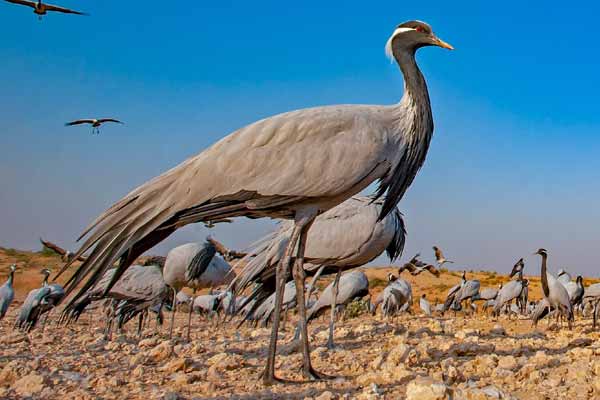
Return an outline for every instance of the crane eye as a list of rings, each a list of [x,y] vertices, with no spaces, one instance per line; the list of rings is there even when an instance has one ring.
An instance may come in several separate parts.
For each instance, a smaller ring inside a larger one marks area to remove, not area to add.
[[[418,26],[414,29],[421,33],[426,33],[426,32],[425,28],[421,26]]]

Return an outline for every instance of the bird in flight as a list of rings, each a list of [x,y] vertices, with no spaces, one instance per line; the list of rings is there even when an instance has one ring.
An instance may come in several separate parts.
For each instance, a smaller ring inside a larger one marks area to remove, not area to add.
[[[453,263],[453,261],[451,261],[445,258],[441,250],[441,249],[436,246],[433,246],[433,249],[435,253],[435,257],[439,267],[446,263]]]
[[[41,0],[36,1],[22,0],[4,0],[7,2],[15,4],[27,6],[33,8],[33,12],[38,15],[38,19],[41,20],[42,16],[47,14],[47,12],[58,12],[70,14],[85,15],[89,14],[53,5],[43,3]]]
[[[85,124],[90,124],[92,127],[92,134],[96,133],[96,135],[100,133],[99,129],[101,125],[107,122],[112,122],[121,124],[125,124],[117,119],[109,118],[103,118],[101,119],[81,119],[72,121],[65,124],[65,126],[71,126]]]

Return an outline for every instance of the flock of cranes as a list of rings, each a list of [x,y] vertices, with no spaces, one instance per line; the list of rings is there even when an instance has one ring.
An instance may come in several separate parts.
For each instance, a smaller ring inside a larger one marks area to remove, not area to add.
[[[107,314],[107,337],[115,320],[118,328],[138,315],[140,329],[149,311],[154,311],[161,322],[163,305],[171,307],[173,317],[179,300],[189,303],[187,338],[194,307],[210,313],[222,310],[225,315],[239,312],[247,322],[271,323],[271,335],[262,379],[265,384],[276,383],[275,360],[281,319],[286,310],[295,306],[298,316],[298,347],[302,353],[302,373],[307,380],[330,378],[312,368],[307,322],[330,308],[329,348],[334,346],[333,332],[337,309],[358,298],[367,298],[369,310],[391,317],[403,312],[410,312],[414,297],[411,284],[400,276],[406,271],[415,276],[426,271],[438,276],[440,267],[450,262],[438,247],[433,248],[438,267],[422,262],[418,254],[388,278],[389,283],[374,302],[370,302],[367,277],[361,271],[342,272],[365,265],[386,251],[391,261],[401,256],[407,236],[403,218],[397,206],[425,161],[433,133],[434,124],[426,82],[414,58],[418,49],[429,46],[454,49],[435,35],[429,25],[420,21],[410,21],[397,25],[385,46],[386,53],[396,62],[404,78],[404,93],[399,103],[391,106],[369,105],[341,105],[298,110],[263,119],[238,130],[197,155],[139,187],[114,204],[87,227],[79,239],[86,238],[78,251],[64,254],[65,264],[55,279],[77,260],[81,262],[63,287],[47,281],[50,271],[44,270],[43,286],[29,293],[17,317],[17,328],[31,330],[42,316],[47,316],[64,298],[69,298],[60,321],[73,323],[93,302],[104,301]],[[281,219],[278,229],[242,253],[227,251],[213,239],[182,245],[170,251],[165,259],[155,259],[147,266],[135,265],[137,258],[187,224],[227,222],[236,217]],[[462,276],[461,282],[450,290],[444,303],[432,307],[423,294],[418,304],[426,315],[473,308],[476,301],[483,300],[494,306],[495,315],[517,299],[523,311],[528,306],[522,262],[512,275],[517,278],[497,291],[481,289],[479,281]],[[533,310],[534,321],[554,312],[573,323],[573,305],[564,284],[546,272],[547,252],[542,248],[536,252],[542,257],[541,275],[544,298]],[[81,13],[42,3],[19,0],[5,0],[30,7],[40,16],[49,11]],[[13,298],[13,269],[6,284],[0,290],[0,310],[3,316]],[[334,280],[315,301],[312,297],[315,282],[322,274],[335,274]],[[594,305],[594,323],[600,299],[600,289],[591,286],[577,297]],[[66,125],[90,124],[96,133],[101,124],[120,120],[109,118],[75,120]],[[195,297],[196,290],[228,285],[225,291]],[[380,184],[372,198],[357,195],[373,183]],[[187,299],[177,293],[184,287],[194,289],[194,295]],[[242,268],[233,269],[230,262],[237,257]]]

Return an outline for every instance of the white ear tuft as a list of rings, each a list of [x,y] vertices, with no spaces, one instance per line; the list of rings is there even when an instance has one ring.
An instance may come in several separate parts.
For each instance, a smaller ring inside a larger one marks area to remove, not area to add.
[[[416,30],[412,28],[402,27],[401,28],[397,28],[390,37],[387,42],[385,47],[385,51],[386,55],[391,61],[395,60],[393,53],[392,44],[392,42],[395,36],[401,33]]]

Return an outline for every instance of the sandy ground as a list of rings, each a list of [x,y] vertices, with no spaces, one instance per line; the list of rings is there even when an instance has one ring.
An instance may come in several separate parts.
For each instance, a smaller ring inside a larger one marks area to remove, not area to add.
[[[265,387],[259,378],[264,364],[270,329],[244,326],[236,330],[236,321],[218,326],[198,315],[194,315],[191,342],[184,341],[187,314],[176,313],[175,339],[169,340],[167,324],[156,331],[154,321],[150,320],[141,338],[137,338],[133,321],[122,334],[115,334],[112,341],[105,341],[102,334],[103,318],[100,309],[85,315],[75,324],[65,327],[49,323],[44,332],[38,329],[27,335],[12,331],[12,325],[19,306],[28,289],[39,285],[40,275],[36,272],[43,266],[59,267],[58,258],[27,252],[27,257],[0,250],[0,279],[13,258],[20,258],[17,277],[17,300],[0,326],[0,398],[91,399],[317,398],[322,400],[339,398],[480,399],[560,399],[600,399],[600,330],[591,331],[591,320],[578,317],[573,331],[543,321],[535,330],[528,319],[493,319],[483,314],[424,317],[415,306],[412,315],[406,314],[391,320],[365,315],[338,322],[335,334],[338,347],[334,350],[325,349],[328,320],[320,318],[309,325],[314,368],[338,378],[330,381],[303,382],[300,372],[301,356],[288,349],[292,334],[291,321],[281,334],[277,368],[277,375],[300,383]],[[411,281],[415,298],[425,292],[432,303],[442,299],[447,289],[460,280],[460,273],[447,271],[438,279],[428,274],[404,277]],[[369,269],[368,273],[373,296],[385,286],[385,278],[390,269]],[[491,273],[469,273],[469,278],[481,279],[482,287],[495,286],[509,278]],[[532,297],[539,297],[539,279],[532,278]]]

